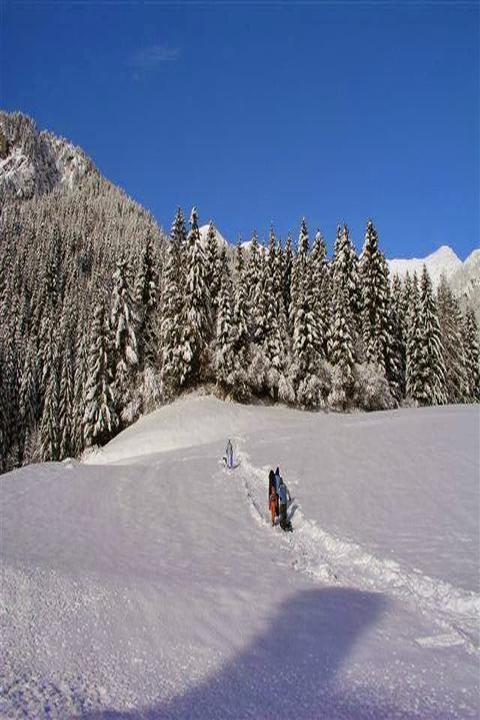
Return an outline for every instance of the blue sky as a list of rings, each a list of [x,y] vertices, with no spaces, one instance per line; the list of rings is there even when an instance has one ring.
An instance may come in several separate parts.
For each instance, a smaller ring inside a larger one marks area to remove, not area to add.
[[[361,247],[367,219],[372,216],[387,256],[421,256],[449,243],[462,259],[479,245],[479,3],[416,2],[270,3],[11,2],[3,0],[1,11],[1,107],[30,113],[40,128],[50,129],[84,148],[104,174],[153,212],[162,226],[169,228],[177,204],[187,211],[195,202],[203,222],[212,217],[225,237],[248,239],[255,227],[263,236],[272,221],[279,235],[297,234],[301,217],[305,215],[311,234],[320,226],[331,249],[338,221],[349,223],[357,247]]]

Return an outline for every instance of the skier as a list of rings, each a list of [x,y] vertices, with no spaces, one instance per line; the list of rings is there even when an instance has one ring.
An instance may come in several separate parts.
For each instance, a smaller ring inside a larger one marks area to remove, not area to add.
[[[272,526],[274,526],[276,517],[278,513],[278,497],[275,488],[275,484],[271,485],[271,489],[269,497],[269,508],[271,515]]]
[[[280,481],[278,491],[279,502],[280,508],[280,524],[281,528],[285,531],[291,529],[291,524],[287,520],[287,503],[291,501],[291,497],[287,487],[282,478],[280,476]]]
[[[229,469],[233,468],[233,447],[231,442],[229,438],[227,443],[224,460],[226,464]]]

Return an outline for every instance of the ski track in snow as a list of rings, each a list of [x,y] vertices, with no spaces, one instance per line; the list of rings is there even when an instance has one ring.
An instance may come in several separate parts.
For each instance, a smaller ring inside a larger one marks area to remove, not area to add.
[[[360,545],[334,537],[318,526],[317,522],[306,517],[297,499],[293,498],[289,510],[294,533],[285,533],[277,526],[272,529],[266,501],[268,467],[257,468],[250,462],[248,453],[243,449],[246,439],[239,437],[237,441],[239,465],[236,469],[240,475],[252,516],[259,524],[280,534],[282,542],[290,549],[293,568],[322,582],[347,584],[358,589],[388,593],[415,607],[443,628],[442,634],[417,639],[418,644],[427,647],[447,647],[463,644],[468,653],[476,653],[479,649],[477,636],[480,613],[480,597],[477,593],[457,588],[447,582],[435,579],[390,559],[375,557]]]

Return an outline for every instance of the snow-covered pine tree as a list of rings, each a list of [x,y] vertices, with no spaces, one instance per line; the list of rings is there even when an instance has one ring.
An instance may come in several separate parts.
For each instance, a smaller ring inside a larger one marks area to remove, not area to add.
[[[40,428],[41,457],[42,461],[54,461],[60,459],[60,438],[59,415],[60,386],[59,365],[58,338],[52,333],[50,350],[49,369],[46,384],[45,397],[43,411]]]
[[[277,400],[281,394],[286,392],[287,381],[285,375],[285,371],[287,364],[286,349],[284,343],[285,333],[282,334],[283,307],[283,303],[277,270],[276,239],[272,228],[270,234],[268,255],[263,282],[264,307],[265,317],[263,346],[265,361],[265,380],[266,388],[273,399]]]
[[[398,402],[405,396],[406,390],[406,327],[407,307],[404,302],[404,296],[402,284],[398,275],[399,274],[395,274],[392,281],[390,303],[390,328],[392,344],[391,345],[391,350],[395,357],[398,370],[398,393],[395,393],[395,398]]]
[[[464,342],[466,371],[468,386],[468,400],[471,402],[480,402],[480,359],[479,332],[473,308],[469,307],[466,312],[463,327],[463,336]]]
[[[184,259],[187,243],[187,234],[184,215],[182,209],[179,207],[176,212],[174,220],[172,224],[170,236],[173,245],[174,255],[178,264],[177,270],[179,271],[181,277],[185,275]]]
[[[287,322],[289,322],[289,314],[291,303],[291,282],[293,262],[293,255],[291,234],[289,233],[286,240],[283,267],[283,280],[282,284],[283,290],[283,300]]]
[[[137,330],[136,334],[138,350],[139,367],[143,368],[145,364],[151,365],[155,363],[157,351],[157,339],[155,333],[155,316],[157,308],[158,275],[154,253],[153,240],[148,234],[141,256],[134,288],[134,298],[135,312],[137,319]]]
[[[220,286],[220,291],[218,299],[218,305],[214,362],[216,375],[216,383],[223,396],[232,394],[235,389],[235,357],[234,344],[235,336],[233,322],[233,316],[231,279],[225,252],[221,255]]]
[[[368,220],[365,241],[360,262],[360,274],[362,298],[361,321],[362,328],[363,354],[365,362],[374,365],[381,372],[385,372],[391,339],[388,330],[388,290],[389,286],[388,275],[388,269],[384,258],[378,247],[378,237],[372,221]]]
[[[131,399],[133,378],[138,362],[137,345],[135,327],[134,305],[131,293],[129,280],[130,274],[130,266],[123,254],[118,261],[113,277],[113,288],[110,321],[110,325],[112,336],[112,363],[115,391],[116,409],[119,417],[126,408]]]
[[[361,300],[361,293],[358,267],[359,263],[356,251],[350,238],[348,226],[345,223],[342,228],[338,225],[332,265],[333,275],[333,282],[335,287],[341,285],[345,291],[351,324],[351,333],[354,338],[359,333],[361,326],[360,318]]]
[[[118,420],[112,388],[112,378],[108,354],[109,346],[108,331],[103,304],[98,303],[95,308],[94,317],[91,332],[90,346],[88,358],[88,373],[85,391],[85,406],[83,423],[84,429],[84,442],[87,447],[97,444],[103,445],[112,437],[118,425]]]
[[[88,372],[88,353],[87,342],[85,334],[82,330],[77,331],[75,341],[74,387],[74,412],[72,422],[73,427],[72,438],[73,451],[76,456],[82,453],[85,446],[84,425],[84,419],[86,395],[85,390],[87,382]],[[82,319],[78,324],[83,325]]]
[[[326,341],[330,317],[329,308],[329,298],[326,292],[327,277],[327,263],[326,258],[327,252],[325,242],[319,229],[316,234],[310,258],[311,291],[313,308],[312,307],[316,320],[319,345],[319,351],[322,358],[326,358]]]
[[[219,250],[216,235],[215,228],[212,221],[210,221],[207,233],[205,251],[205,284],[210,296],[210,301],[212,316],[212,327],[216,322],[216,315],[223,270],[222,263],[219,262]]]
[[[329,358],[333,367],[332,380],[332,385],[328,400],[331,407],[338,410],[345,410],[349,407],[354,390],[354,355],[353,340],[350,328],[350,313],[348,299],[345,289],[341,285],[334,288],[333,306],[332,310],[333,322],[330,335],[329,350]]]
[[[74,415],[75,411],[74,404],[74,372],[73,353],[70,343],[70,338],[67,336],[65,347],[61,357],[61,368],[59,394],[59,455],[61,459],[74,455]]]
[[[437,292],[438,319],[445,366],[446,394],[448,402],[453,403],[466,402],[468,395],[468,382],[466,368],[466,362],[462,330],[463,320],[458,301],[453,294],[444,275],[442,275]]]
[[[317,318],[314,305],[314,294],[312,290],[312,280],[305,266],[297,270],[296,286],[292,304],[292,310],[291,319],[293,323],[292,364],[290,373],[297,401],[302,408],[317,408],[321,401],[320,392],[319,371],[322,355],[321,340],[319,336]]]
[[[243,402],[248,400],[251,394],[249,379],[249,370],[251,354],[250,349],[249,320],[249,306],[245,276],[246,272],[244,263],[242,246],[239,242],[236,251],[235,274],[233,320],[233,344],[235,365],[234,376],[233,397],[237,400]]]
[[[417,403],[421,393],[421,358],[422,348],[421,325],[420,311],[421,307],[418,277],[415,272],[411,282],[410,292],[408,296],[404,295],[408,303],[407,324],[406,363],[406,395],[408,399]]]
[[[244,277],[247,295],[251,302],[257,292],[257,288],[261,277],[261,267],[263,255],[260,250],[257,233],[254,231],[249,246],[245,273]]]
[[[297,249],[292,261],[292,266],[290,288],[290,306],[289,310],[290,326],[291,332],[294,333],[294,325],[293,318],[296,313],[296,306],[297,299],[303,292],[304,279],[308,272],[308,262],[309,240],[307,225],[304,217],[301,223]]]
[[[38,371],[35,348],[33,344],[29,344],[27,348],[21,379],[19,404],[21,431],[21,452],[23,461],[24,448],[28,436],[34,427],[40,415],[39,399],[38,394]]]
[[[186,259],[187,273],[182,318],[182,341],[179,355],[180,365],[180,386],[194,385],[201,380],[203,376],[209,369],[205,366],[204,352],[211,336],[211,314],[209,290],[206,285],[206,267],[205,256],[200,239],[197,210],[194,206],[191,213],[190,222],[191,228],[187,238]]]
[[[252,240],[248,270],[248,277],[250,297],[250,318],[252,325],[252,339],[257,349],[263,348],[266,336],[267,306],[266,280],[268,273],[268,266],[263,249],[260,252]]]
[[[163,387],[163,393],[166,398],[171,398],[175,396],[180,386],[180,364],[179,355],[181,343],[181,325],[178,320],[181,315],[183,300],[183,287],[179,285],[178,267],[176,247],[173,240],[168,244],[163,279],[163,294],[161,332],[161,342],[160,346],[162,358],[161,373],[161,379]]]
[[[422,274],[420,292],[420,328],[419,339],[420,343],[419,354],[419,378],[414,399],[422,405],[429,405],[442,404],[446,402],[445,366],[436,304],[433,296],[431,280],[424,264]]]

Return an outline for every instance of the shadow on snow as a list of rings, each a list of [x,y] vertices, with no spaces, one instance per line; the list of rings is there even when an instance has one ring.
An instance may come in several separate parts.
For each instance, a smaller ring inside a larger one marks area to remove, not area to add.
[[[90,720],[180,720],[209,719],[302,720],[354,718],[389,718],[398,716],[392,707],[375,707],[374,698],[368,706],[350,691],[348,698],[335,685],[335,676],[364,632],[373,626],[387,607],[387,600],[383,595],[346,588],[326,588],[303,591],[282,604],[271,620],[264,634],[257,636],[251,644],[220,669],[218,673],[170,701],[128,711],[106,710],[82,715]],[[245,622],[248,622],[249,607],[245,607]],[[382,690],[376,686],[375,696]]]

